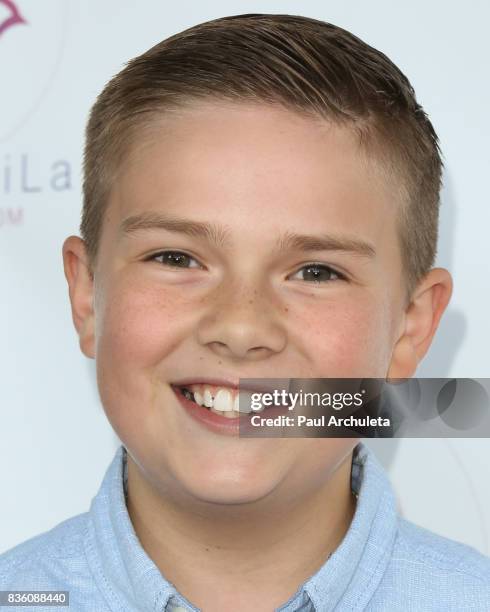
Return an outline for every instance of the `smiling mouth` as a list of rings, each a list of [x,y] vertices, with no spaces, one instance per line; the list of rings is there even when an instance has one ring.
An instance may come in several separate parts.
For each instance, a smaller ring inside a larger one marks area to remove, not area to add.
[[[251,394],[256,393],[268,393],[263,391],[253,391],[246,389],[239,389],[235,387],[224,387],[200,383],[197,384],[172,385],[175,391],[188,400],[209,411],[221,416],[232,419],[258,412],[287,408],[290,404],[290,400],[287,396],[284,403],[280,405],[269,404],[267,405],[261,404],[252,408]]]
[[[239,409],[239,396],[236,389],[220,388],[214,388],[204,385],[192,385],[190,386],[178,386],[174,388],[187,399],[209,411],[228,418],[235,418],[239,417],[241,413],[245,412],[244,408]],[[251,408],[245,411],[250,412]]]

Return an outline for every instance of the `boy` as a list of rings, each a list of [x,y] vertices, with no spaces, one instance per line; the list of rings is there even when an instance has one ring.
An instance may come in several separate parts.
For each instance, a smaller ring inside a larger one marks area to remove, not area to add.
[[[426,531],[398,517],[390,483],[375,457],[357,438],[297,439],[244,438],[237,435],[237,412],[230,410],[240,378],[411,377],[428,349],[451,294],[451,278],[447,270],[432,268],[436,249],[441,163],[436,135],[405,76],[383,55],[340,28],[300,16],[254,14],[223,18],[193,27],[160,43],[133,61],[105,87],[93,108],[87,128],[82,239],[72,235],[62,245],[74,323],[84,355],[96,359],[98,387],[105,412],[122,443],[89,510],[5,553],[0,559],[0,585],[3,590],[67,590],[73,610],[202,610],[206,612],[370,610],[490,610],[490,561],[475,550]]]

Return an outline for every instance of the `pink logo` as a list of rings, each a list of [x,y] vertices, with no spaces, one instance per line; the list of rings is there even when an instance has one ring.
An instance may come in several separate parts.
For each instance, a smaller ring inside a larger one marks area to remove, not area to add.
[[[0,0],[0,6],[4,5],[9,12],[9,14],[6,19],[2,22],[0,22],[0,37],[5,32],[11,27],[17,24],[24,24],[28,22],[24,19],[21,15],[17,7],[12,0]]]

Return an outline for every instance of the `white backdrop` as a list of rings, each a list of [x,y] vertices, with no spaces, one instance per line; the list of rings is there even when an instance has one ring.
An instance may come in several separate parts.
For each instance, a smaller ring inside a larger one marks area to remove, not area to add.
[[[488,191],[490,86],[488,77],[490,5],[484,0],[461,3],[415,0],[409,3],[384,0],[253,1],[221,0],[166,2],[154,0],[83,0],[13,0],[26,22],[4,26],[11,13],[8,0],[0,0],[0,271],[2,282],[0,306],[0,552],[78,513],[86,511],[118,444],[103,412],[97,393],[94,364],[81,354],[71,319],[67,289],[62,267],[61,248],[64,237],[78,232],[81,206],[80,167],[84,126],[90,106],[105,83],[126,61],[166,37],[196,23],[224,15],[255,12],[298,13],[329,21],[348,29],[388,55],[407,74],[439,134],[446,164],[438,264],[450,268],[455,280],[455,292],[431,352],[418,371],[419,376],[488,377],[490,283],[488,271],[490,212]],[[490,554],[490,470],[487,439],[451,440],[414,439],[369,441],[390,474],[403,515],[421,525]]]

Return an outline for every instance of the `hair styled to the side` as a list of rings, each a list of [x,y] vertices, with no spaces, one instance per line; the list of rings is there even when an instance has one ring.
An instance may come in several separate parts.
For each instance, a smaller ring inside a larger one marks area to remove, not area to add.
[[[133,60],[106,85],[92,108],[86,131],[81,234],[86,244],[91,274],[94,270],[107,200],[121,163],[133,143],[156,118],[169,111],[204,98],[229,101],[253,101],[280,105],[290,110],[343,125],[356,131],[359,136],[359,144],[367,154],[377,158],[384,174],[391,180],[399,201],[398,228],[404,272],[409,293],[434,264],[436,250],[442,163],[437,136],[429,119],[416,100],[414,91],[407,78],[386,56],[343,29],[315,19],[291,15],[249,14],[221,18],[192,27],[161,42]]]

